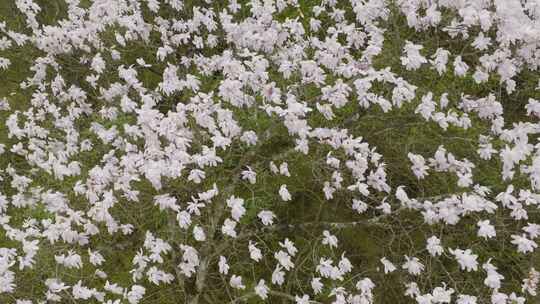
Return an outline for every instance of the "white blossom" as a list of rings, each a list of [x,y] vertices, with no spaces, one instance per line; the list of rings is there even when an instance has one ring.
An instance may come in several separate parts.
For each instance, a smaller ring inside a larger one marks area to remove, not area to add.
[[[441,241],[435,236],[431,236],[431,237],[427,239],[427,243],[426,247],[429,253],[433,256],[438,256],[442,254],[444,250],[442,246],[441,245]]]
[[[279,190],[279,194],[282,200],[285,201],[289,201],[293,198],[292,197],[287,188],[286,185],[281,185]]]
[[[478,263],[477,261],[478,255],[473,254],[471,250],[469,249],[464,250],[458,249],[453,249],[455,250],[450,249],[449,251],[454,255],[459,264],[461,269],[469,272],[470,271],[476,271],[478,268]]]
[[[242,276],[232,275],[229,283],[232,288],[239,289],[245,289],[245,285],[243,285],[242,280]]]
[[[390,273],[396,270],[397,269],[394,264],[389,261],[386,257],[384,257],[380,259],[380,262],[383,264],[384,268],[384,272],[385,274]]]
[[[496,232],[494,226],[490,224],[490,221],[488,220],[484,220],[486,221],[480,221],[476,224],[479,228],[477,233],[479,237],[483,237],[487,239],[487,238],[491,238],[496,236]]]
[[[407,270],[411,275],[419,275],[424,269],[424,265],[420,262],[418,258],[414,257],[405,256],[406,261],[402,266],[402,268]]]
[[[263,300],[267,299],[268,297],[268,295],[269,289],[265,283],[265,280],[261,279],[255,287],[254,289],[256,294]]]

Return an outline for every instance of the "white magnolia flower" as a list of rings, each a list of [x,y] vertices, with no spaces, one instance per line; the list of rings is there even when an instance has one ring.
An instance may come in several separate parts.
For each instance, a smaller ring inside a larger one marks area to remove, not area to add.
[[[225,257],[224,256],[220,256],[219,262],[218,264],[219,268],[219,272],[222,274],[227,275],[229,270],[229,266]]]
[[[471,250],[469,249],[464,250],[458,249],[453,249],[455,250],[450,249],[449,251],[454,255],[459,264],[461,269],[469,272],[470,271],[476,271],[478,268],[478,263],[477,261],[478,255],[473,254]]]
[[[517,246],[518,248],[518,252],[523,253],[533,252],[538,246],[534,241],[529,239],[524,235],[511,235],[512,239],[511,243]]]
[[[406,41],[404,49],[405,56],[401,57],[401,62],[404,67],[408,70],[415,70],[419,68],[422,64],[427,63],[427,59],[420,54],[420,50],[422,50],[424,46],[414,44],[410,41]]]
[[[206,236],[204,231],[202,227],[198,226],[195,226],[193,229],[193,235],[195,240],[202,242],[206,240]]]
[[[279,242],[279,244],[282,248],[286,249],[289,255],[294,256],[295,256],[298,251],[299,250],[295,247],[294,243],[287,238],[282,242]]]
[[[62,254],[57,256],[55,254],[55,260],[57,263],[62,265],[68,268],[75,268],[79,269],[81,268],[83,264],[82,263],[81,256],[77,254],[73,251],[69,250],[67,254],[67,255]]]
[[[282,267],[279,265],[278,264],[272,274],[272,280],[271,278],[272,283],[280,286],[284,283],[285,279],[285,272],[282,271]]]
[[[251,183],[249,184],[255,184],[256,182],[256,178],[257,174],[248,166],[248,170],[246,170],[242,171],[241,175],[243,180],[247,180]]]
[[[406,255],[405,256],[406,261],[402,266],[402,268],[407,270],[410,274],[415,275],[419,275],[424,269],[424,265],[420,262],[418,258],[414,257],[410,257]]]
[[[435,236],[431,236],[431,237],[427,239],[427,243],[426,248],[431,255],[434,256],[440,256],[443,252],[444,250],[442,246],[441,245],[441,241]]]
[[[301,297],[297,295],[295,297],[295,303],[298,304],[308,304],[310,303],[309,299],[309,295],[304,295]]]
[[[390,273],[396,270],[396,269],[395,265],[390,262],[390,261],[385,258],[387,257],[384,257],[380,259],[380,262],[383,264],[384,268],[384,272],[385,274]]]
[[[245,285],[243,285],[242,280],[242,276],[232,275],[229,283],[231,287],[237,289],[241,289],[241,290],[245,289]]]
[[[235,231],[236,225],[237,227],[237,222],[234,221],[229,219],[225,219],[221,229],[222,233],[228,236],[235,238],[237,237],[237,232]]]
[[[323,245],[327,245],[331,247],[332,248],[337,248],[338,244],[338,240],[337,239],[334,235],[330,234],[330,232],[326,230],[324,230],[323,233],[324,239],[323,237],[322,243]]]
[[[266,210],[265,210],[258,212],[258,216],[262,223],[267,226],[268,225],[272,225],[273,223],[274,218],[276,217],[274,213],[270,211]]]
[[[287,162],[282,162],[279,168],[280,175],[281,174],[285,176],[289,177],[291,176],[289,171]]]
[[[495,226],[491,225],[489,220],[483,220],[485,221],[480,221],[476,224],[479,228],[477,233],[479,237],[483,237],[487,239],[488,238],[492,238],[496,236]]]
[[[293,198],[292,197],[287,188],[286,185],[281,185],[279,190],[279,194],[282,200],[285,201],[289,201]]]
[[[294,265],[289,254],[281,250],[274,254],[275,259],[278,260],[279,264],[288,271],[289,270],[295,267],[294,266]]]
[[[314,292],[314,294],[317,294],[321,293],[324,286],[322,282],[321,283],[321,278],[316,277],[311,280],[311,286]]]
[[[477,304],[477,297],[468,295],[461,294],[459,295],[458,296],[458,300],[457,298],[456,304]]]
[[[261,279],[255,287],[254,290],[257,295],[263,300],[267,299],[268,297],[269,288],[267,286],[265,282],[265,280]]]
[[[241,198],[236,198],[235,196],[231,196],[227,201],[227,206],[232,209],[231,210],[231,216],[235,221],[239,221],[241,217],[245,214],[246,210],[244,206],[244,200]]]
[[[101,254],[97,251],[92,251],[89,249],[88,248],[89,259],[90,263],[95,266],[100,266],[105,260]]]

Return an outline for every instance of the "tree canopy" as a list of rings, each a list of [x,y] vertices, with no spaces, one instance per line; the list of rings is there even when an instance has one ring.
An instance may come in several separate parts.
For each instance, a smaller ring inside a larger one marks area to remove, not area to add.
[[[539,302],[540,256],[537,242],[540,236],[540,73],[540,4],[534,0],[5,0],[0,3],[0,253],[0,302],[20,304],[55,303],[182,303],[191,304],[238,303],[355,304],[394,303],[520,304]]]

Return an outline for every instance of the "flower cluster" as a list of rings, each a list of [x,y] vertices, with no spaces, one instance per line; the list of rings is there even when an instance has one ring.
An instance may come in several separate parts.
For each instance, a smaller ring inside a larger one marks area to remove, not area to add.
[[[356,304],[383,303],[387,289],[417,303],[506,304],[537,300],[539,284],[540,193],[539,97],[540,81],[531,75],[540,67],[540,10],[536,1],[366,0],[360,1],[234,0],[222,1],[140,0],[10,0],[15,17],[0,16],[0,60],[0,164],[0,298],[10,303],[148,303],[154,298],[171,298],[174,303],[238,303],[255,299],[268,302]]]

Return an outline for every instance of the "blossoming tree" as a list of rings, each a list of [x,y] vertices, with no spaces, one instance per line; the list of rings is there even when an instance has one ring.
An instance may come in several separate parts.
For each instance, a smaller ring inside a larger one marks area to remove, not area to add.
[[[0,302],[21,304],[38,303],[334,303],[338,304],[399,303],[511,304],[537,301],[540,264],[537,241],[540,235],[540,123],[540,83],[537,71],[540,61],[540,5],[534,0],[348,0],[252,0],[248,1],[170,0],[4,0],[0,12]]]

